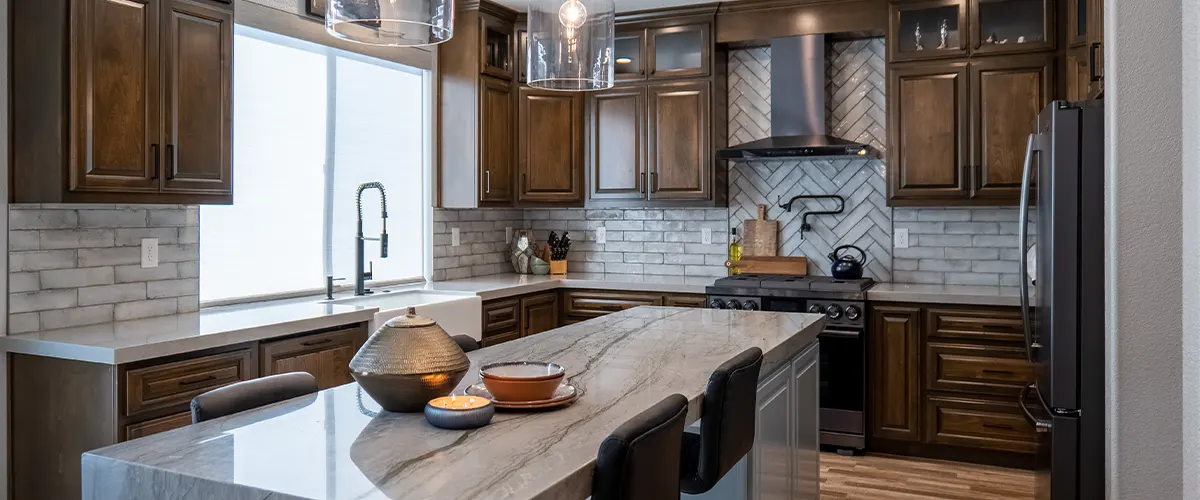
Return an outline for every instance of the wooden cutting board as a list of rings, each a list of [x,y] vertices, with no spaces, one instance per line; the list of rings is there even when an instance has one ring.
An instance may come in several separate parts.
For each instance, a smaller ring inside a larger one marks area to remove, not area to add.
[[[743,256],[737,266],[740,273],[745,274],[755,273],[762,274],[784,274],[807,275],[807,258],[801,257],[759,256]]]
[[[779,224],[777,220],[766,220],[766,205],[759,204],[758,209],[758,214],[756,219],[745,220],[743,226],[744,230],[743,243],[743,256],[777,256]]]

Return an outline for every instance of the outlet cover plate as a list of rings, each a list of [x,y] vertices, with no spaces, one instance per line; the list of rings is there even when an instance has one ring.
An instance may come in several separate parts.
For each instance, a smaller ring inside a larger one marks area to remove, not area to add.
[[[708,245],[713,243],[712,234],[712,228],[702,228],[701,231],[702,244]]]
[[[894,248],[909,248],[909,230],[906,228],[896,228],[894,235]]]
[[[456,247],[460,246],[461,241],[460,236],[460,228],[454,226],[451,230],[452,241],[451,244],[452,247]]]
[[[596,239],[596,243],[601,244],[606,243],[606,227],[598,227],[595,232]]]
[[[154,268],[158,267],[159,251],[157,238],[143,238],[141,241],[141,268]]]

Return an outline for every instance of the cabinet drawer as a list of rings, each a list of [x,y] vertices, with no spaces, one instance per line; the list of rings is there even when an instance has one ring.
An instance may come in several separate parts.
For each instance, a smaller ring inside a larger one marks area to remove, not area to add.
[[[250,348],[129,370],[125,375],[126,392],[124,414],[131,417],[143,413],[177,406],[181,409],[187,408],[192,398],[209,390],[253,378],[253,355]]]
[[[932,443],[1026,453],[1035,453],[1037,448],[1037,438],[1035,430],[1027,422],[1014,398],[1012,403],[958,398],[929,397],[926,403],[926,440]]]
[[[483,333],[498,331],[502,331],[511,329],[516,330],[519,325],[519,299],[518,298],[498,300],[488,302],[483,305]]]
[[[191,425],[192,421],[191,416],[191,412],[187,411],[166,416],[134,424],[126,425],[124,429],[124,436],[123,440],[131,440]]]
[[[639,306],[661,306],[663,302],[663,296],[659,294],[652,294],[632,292],[613,292],[567,291],[565,297],[563,313],[570,316],[596,317],[620,311]]]
[[[481,347],[488,347],[519,338],[520,338],[520,331],[515,328],[511,330],[494,333],[485,333],[481,341]]]
[[[260,347],[260,376],[264,376],[294,372],[306,372],[314,376],[320,390],[342,385],[352,382],[353,378],[349,370],[349,362],[366,340],[366,331],[361,325],[337,330],[300,336],[272,342],[264,342]]]
[[[671,294],[665,296],[663,305],[673,307],[680,307],[703,308],[707,307],[707,300],[704,295],[682,294]]]
[[[1024,343],[1021,315],[1018,308],[991,309],[955,309],[931,308],[926,311],[929,336],[959,339]]]
[[[1024,348],[968,345],[927,342],[925,351],[926,389],[933,391],[948,391],[1009,396],[1016,397],[1024,386],[1032,382],[1034,378],[1034,366],[1025,359]]]

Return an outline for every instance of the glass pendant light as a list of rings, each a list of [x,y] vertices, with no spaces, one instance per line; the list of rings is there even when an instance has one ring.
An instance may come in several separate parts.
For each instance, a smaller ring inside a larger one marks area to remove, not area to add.
[[[339,38],[364,44],[394,46],[416,46],[436,44],[450,40],[453,35],[454,0],[327,0],[325,20],[327,32]]]
[[[527,78],[529,86],[543,89],[569,91],[591,91],[611,88],[614,83],[613,59],[615,23],[615,5],[613,0],[530,0],[528,12]]]

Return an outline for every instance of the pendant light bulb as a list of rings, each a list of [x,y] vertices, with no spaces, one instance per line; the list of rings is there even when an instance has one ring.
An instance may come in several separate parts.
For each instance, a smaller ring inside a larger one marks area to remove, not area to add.
[[[578,0],[566,0],[559,9],[558,15],[560,23],[569,30],[574,30],[583,26],[587,19],[587,11],[585,6]]]

